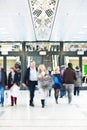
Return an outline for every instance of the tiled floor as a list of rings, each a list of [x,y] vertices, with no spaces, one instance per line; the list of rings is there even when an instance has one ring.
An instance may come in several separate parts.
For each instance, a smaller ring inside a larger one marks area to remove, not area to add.
[[[51,97],[47,96],[46,99],[46,106],[45,108],[41,108],[40,100],[39,95],[39,91],[36,91],[35,96],[34,103],[35,101],[35,107],[30,107],[28,101],[28,91],[21,91],[19,92],[18,101],[18,105],[16,106],[11,107],[10,104],[10,97],[6,98],[5,102],[5,106],[3,107],[0,106],[0,130],[40,130],[44,129],[49,130],[86,130],[87,128],[87,91],[82,91],[80,92],[80,96],[73,96],[73,99],[72,104],[68,104],[67,96],[62,98],[59,98],[59,104],[56,104],[54,99],[53,92],[52,90],[52,94]]]

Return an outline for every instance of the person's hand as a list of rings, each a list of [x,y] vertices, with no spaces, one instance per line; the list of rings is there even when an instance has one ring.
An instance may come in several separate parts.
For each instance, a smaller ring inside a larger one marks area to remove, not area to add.
[[[21,86],[26,87],[26,84],[24,83],[21,84],[23,85]]]
[[[6,84],[5,88],[8,89],[8,86]]]

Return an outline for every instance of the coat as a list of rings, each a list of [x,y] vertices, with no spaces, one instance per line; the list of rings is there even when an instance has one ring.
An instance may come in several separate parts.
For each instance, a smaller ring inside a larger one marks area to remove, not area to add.
[[[30,75],[30,67],[28,68],[27,69],[24,76],[23,83],[24,83],[28,86],[31,86]],[[34,81],[34,84],[37,85],[38,83],[38,81]],[[37,72],[37,67],[36,70]]]
[[[14,83],[18,84],[19,82],[18,74],[15,70],[14,79],[12,81],[12,73],[11,71],[8,75],[8,88],[10,89]]]
[[[62,78],[60,74],[54,74],[53,76],[54,84],[51,86],[55,89],[61,89],[62,85]]]
[[[1,80],[0,85],[4,87],[5,87],[6,84],[7,86],[7,77],[6,73],[2,68],[1,73]]]
[[[82,73],[80,71],[76,71],[76,78],[77,78],[74,83],[74,86],[77,87],[81,87],[82,83]]]
[[[68,67],[68,68],[65,69],[63,76],[63,83],[68,84],[74,84],[74,82],[76,79],[76,74],[74,69],[73,71],[73,69]]]

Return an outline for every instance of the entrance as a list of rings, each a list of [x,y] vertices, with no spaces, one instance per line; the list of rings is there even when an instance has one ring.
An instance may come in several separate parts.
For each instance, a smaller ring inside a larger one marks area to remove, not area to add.
[[[7,76],[10,71],[10,67],[16,66],[14,65],[18,63],[18,64],[22,64],[20,62],[20,56],[8,56],[6,57],[6,61],[7,65],[6,63],[6,68]]]
[[[73,64],[73,68],[76,68],[74,67],[79,66],[79,57],[75,57],[65,56],[64,62],[66,66],[67,66],[67,65],[69,62]]]
[[[27,68],[30,64],[30,61],[33,60],[35,60],[37,68],[40,64],[44,64],[48,70],[50,68],[52,71],[54,68],[54,67],[59,65],[59,55],[38,55],[36,56],[27,56],[27,61],[26,59],[27,63]]]
[[[64,61],[64,63],[67,67],[67,65],[70,61],[73,65],[73,68],[77,67],[75,66],[80,66],[80,70],[82,71],[83,76],[87,76],[87,57],[85,56],[75,57],[65,56]]]

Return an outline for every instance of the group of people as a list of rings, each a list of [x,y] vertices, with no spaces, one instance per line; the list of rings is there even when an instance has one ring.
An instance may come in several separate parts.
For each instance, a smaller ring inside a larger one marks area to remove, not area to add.
[[[17,102],[17,94],[18,86],[20,85],[21,75],[22,74],[19,74],[17,70],[19,68],[12,67],[11,66],[10,71],[7,78],[7,75],[4,69],[2,69],[2,64],[0,64],[0,102],[3,107],[4,105],[4,90],[6,89],[10,89],[11,95],[11,105],[12,107],[15,103],[16,106]]]
[[[29,105],[32,107],[34,107],[34,100],[35,90],[35,86],[38,85],[40,93],[40,97],[42,109],[43,108],[45,107],[45,99],[47,92],[47,91],[51,92],[51,88],[55,89],[54,90],[54,95],[56,103],[58,104],[59,91],[61,95],[62,92],[62,88],[64,92],[67,92],[68,96],[68,103],[70,104],[72,100],[72,94],[74,91],[74,95],[79,95],[79,87],[81,86],[82,76],[82,72],[81,74],[80,69],[77,65],[76,70],[73,69],[72,63],[68,63],[68,67],[66,68],[65,69],[61,75],[59,66],[55,67],[55,68],[52,73],[49,73],[46,68],[44,64],[40,64],[37,69],[35,61],[31,61],[30,65],[27,69],[24,75],[24,77],[23,81],[21,85],[24,87],[26,87],[27,85],[29,92],[30,96],[29,101]],[[21,78],[20,77],[14,67],[11,67],[11,70],[8,76],[8,80],[6,74],[6,72],[0,68],[0,89],[1,101],[2,107],[4,104],[4,92],[5,86],[6,84],[6,88],[10,89],[11,93],[11,106],[14,106],[12,105],[17,104],[17,97],[16,95],[18,88],[19,83]],[[2,77],[3,75],[3,79]]]

